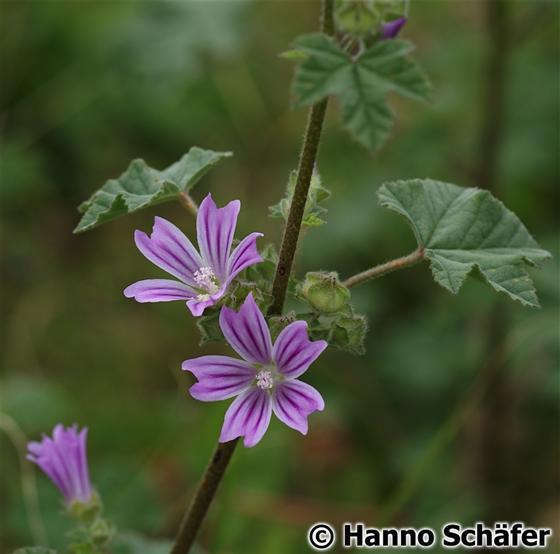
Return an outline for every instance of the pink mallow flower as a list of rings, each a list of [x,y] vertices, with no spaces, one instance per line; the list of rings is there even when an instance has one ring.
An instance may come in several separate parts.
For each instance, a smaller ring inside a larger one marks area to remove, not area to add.
[[[306,322],[298,321],[291,323],[281,332],[273,345],[270,333],[264,317],[250,293],[237,313],[225,306],[221,309],[219,323],[226,340],[240,356],[242,360],[226,356],[210,355],[184,361],[181,369],[192,372],[199,381],[190,388],[190,394],[200,401],[215,401],[236,397],[226,412],[219,442],[226,442],[240,436],[244,436],[244,446],[251,447],[259,442],[269,426],[272,412],[285,424],[306,435],[308,428],[307,418],[312,412],[324,409],[324,401],[316,389],[298,379],[327,347],[326,340],[309,341]]]
[[[90,481],[86,451],[87,427],[79,431],[76,425],[64,429],[63,424],[57,424],[53,430],[52,439],[44,434],[41,442],[29,442],[27,446],[28,452],[27,458],[38,466],[61,491],[68,505],[75,503],[73,502],[87,503],[92,499],[93,491]]]
[[[150,279],[138,281],[124,289],[124,295],[129,298],[134,298],[139,302],[161,302],[177,300],[185,300],[193,316],[201,316],[206,307],[214,305],[226,292],[229,285],[238,274],[247,267],[263,261],[256,247],[256,239],[263,235],[255,231],[243,239],[234,250],[230,253],[240,207],[240,203],[237,199],[218,209],[209,193],[201,204],[197,216],[197,236],[200,253],[194,247],[188,238],[173,224],[162,218],[156,216],[151,236],[137,229],[134,236],[136,245],[145,257],[157,266],[166,271],[179,280],[161,279]]]

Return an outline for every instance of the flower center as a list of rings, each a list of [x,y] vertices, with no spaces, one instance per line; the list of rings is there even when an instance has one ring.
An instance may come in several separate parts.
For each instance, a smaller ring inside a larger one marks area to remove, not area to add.
[[[262,389],[265,390],[273,388],[274,384],[274,379],[271,370],[262,370],[257,373],[256,378],[256,386]]]
[[[214,271],[209,267],[202,267],[194,272],[194,279],[202,293],[197,296],[198,300],[206,300],[213,294],[219,290],[218,281]]]

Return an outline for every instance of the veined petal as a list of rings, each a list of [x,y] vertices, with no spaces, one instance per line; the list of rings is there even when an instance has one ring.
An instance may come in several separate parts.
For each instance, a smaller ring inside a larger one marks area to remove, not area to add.
[[[250,292],[245,301],[237,313],[233,310],[224,306],[221,310],[219,320],[220,326],[226,340],[241,357],[251,363],[267,364],[271,361],[272,347],[270,333],[264,317],[253,298]]]
[[[137,282],[127,287],[124,291],[124,296],[128,298],[134,298],[139,302],[143,303],[150,302],[161,302],[179,300],[184,300],[195,297],[196,293],[187,285],[178,281],[163,279],[145,279]]]
[[[151,237],[141,231],[135,231],[135,243],[144,256],[157,266],[184,282],[192,286],[196,285],[193,275],[195,271],[199,270],[203,264],[201,257],[187,237],[175,226],[162,218],[156,216]]]
[[[275,342],[272,355],[278,369],[283,374],[287,377],[296,378],[303,374],[329,344],[325,340],[309,341],[307,330],[307,323],[303,321],[297,321],[290,324],[280,333]]]
[[[269,426],[272,410],[272,403],[271,396],[265,391],[256,387],[252,387],[236,398],[232,403],[226,412],[220,438],[220,442],[228,442],[240,436],[244,436],[244,444],[247,448],[253,446],[259,442]]]
[[[308,424],[307,419],[310,414],[315,411],[322,411],[324,408],[324,402],[322,396],[314,387],[296,379],[284,381],[276,386],[272,398],[272,408],[276,416],[284,423],[290,427],[295,429],[305,435],[308,430]]]
[[[77,426],[66,428],[59,424],[54,428],[52,437],[43,436],[42,442],[32,442],[28,444],[28,459],[38,465],[60,490],[68,503],[75,501],[87,502],[91,498],[92,492],[86,455],[86,441],[87,431],[84,427],[79,433]]]
[[[199,400],[206,401],[223,400],[237,395],[245,390],[255,378],[256,370],[245,362],[231,357],[214,355],[208,355],[184,361],[182,365],[182,369],[193,373],[199,381],[189,389],[190,395]]]
[[[243,239],[234,250],[228,260],[228,282],[230,282],[236,275],[249,266],[262,262],[262,258],[257,249],[256,244],[256,239],[263,236],[263,234],[255,231]]]
[[[197,234],[199,247],[206,265],[212,268],[218,279],[222,284],[227,278],[227,263],[236,226],[238,214],[240,209],[240,202],[236,200],[232,201],[222,208],[218,208],[209,193],[201,203],[197,217]]]

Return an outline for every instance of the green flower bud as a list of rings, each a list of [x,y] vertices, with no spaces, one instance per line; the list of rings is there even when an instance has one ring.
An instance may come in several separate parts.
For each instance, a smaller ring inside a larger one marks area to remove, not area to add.
[[[350,299],[350,292],[339,280],[336,272],[311,272],[306,274],[306,278],[301,287],[301,294],[314,309],[323,313],[334,313],[343,309]]]
[[[363,35],[377,28],[381,21],[381,14],[372,0],[340,0],[336,10],[336,15],[337,25],[340,30],[358,36]]]

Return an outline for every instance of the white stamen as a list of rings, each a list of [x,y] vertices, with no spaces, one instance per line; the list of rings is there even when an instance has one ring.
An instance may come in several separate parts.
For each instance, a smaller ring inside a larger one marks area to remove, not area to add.
[[[202,267],[194,273],[194,279],[200,289],[207,292],[202,292],[198,295],[197,299],[201,301],[208,300],[210,296],[219,290],[217,279],[211,267]]]
[[[274,380],[271,371],[267,370],[262,370],[257,373],[256,378],[257,379],[256,383],[257,387],[265,390],[270,389],[274,386]]]

